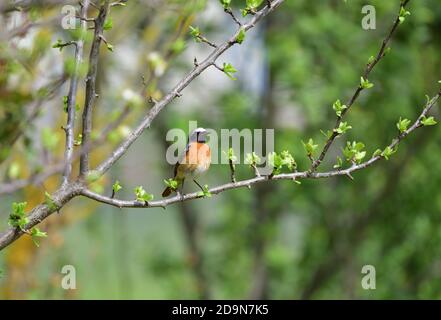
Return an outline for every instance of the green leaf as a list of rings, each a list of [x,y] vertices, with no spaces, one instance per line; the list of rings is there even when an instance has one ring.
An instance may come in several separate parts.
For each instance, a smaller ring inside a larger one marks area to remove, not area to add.
[[[347,106],[342,104],[340,100],[338,99],[333,105],[333,109],[338,117],[340,117],[342,116],[342,112],[346,109],[347,109]]]
[[[373,157],[381,156],[382,152],[382,150],[381,149],[377,149],[373,154],[372,158]]]
[[[259,156],[254,152],[246,154],[245,163],[251,165],[249,166],[254,166],[261,163],[261,160]]]
[[[107,49],[112,52],[113,52],[113,47],[114,49],[113,45],[107,42],[106,45]]]
[[[109,30],[113,28],[113,19],[110,17],[108,17],[105,21],[103,27],[104,30]]]
[[[228,151],[227,155],[229,160],[233,163],[236,163],[237,161],[237,157],[235,156],[233,148],[229,148]]]
[[[348,130],[352,129],[352,126],[348,125],[348,123],[346,122],[342,122],[338,125],[340,126],[336,129],[334,129],[334,133],[335,132],[339,134],[343,134],[347,132]]]
[[[49,209],[49,210],[53,211],[57,209],[58,207],[56,203],[54,201],[51,195],[47,192],[45,192],[45,203]]]
[[[337,163],[332,167],[335,169],[337,169],[342,168],[343,162],[341,158],[337,156]]]
[[[262,4],[263,0],[246,0],[246,5],[247,9],[254,11]]]
[[[361,77],[360,86],[363,89],[369,89],[373,87],[375,85],[372,83],[368,81],[370,80],[366,79],[363,79],[365,78]]]
[[[363,143],[354,141],[352,142],[347,142],[346,147],[342,150],[343,154],[348,162],[354,162],[359,163],[363,160],[366,155],[366,151],[364,151],[365,146]]]
[[[204,185],[203,190],[202,190],[196,194],[198,195],[196,196],[202,197],[206,197],[210,198],[212,195],[210,191],[209,190],[208,185]]]
[[[152,194],[148,194],[144,189],[142,186],[137,186],[134,190],[136,196],[136,200],[142,202],[147,202],[153,200],[154,196]]]
[[[121,186],[119,181],[117,180],[116,180],[112,187],[112,189],[115,194],[121,190],[122,188],[122,186]]]
[[[389,146],[387,146],[383,151],[381,154],[381,156],[383,156],[386,160],[390,160],[389,159],[391,156],[392,155],[396,152],[396,149],[394,149]]]
[[[302,141],[303,146],[308,156],[312,156],[317,148],[318,148],[318,145],[316,144],[314,144],[314,142],[312,138],[310,138],[307,143],[306,143]]]
[[[290,171],[297,169],[297,164],[294,158],[290,153],[288,150],[285,150],[281,152],[282,165],[287,167]]]
[[[201,42],[200,38],[201,34],[200,29],[197,27],[189,26],[190,30],[190,34],[196,42]]]
[[[224,63],[223,66],[222,70],[229,78],[233,80],[237,80],[237,78],[236,78],[232,75],[238,71],[229,63]]]
[[[396,125],[400,133],[402,133],[407,130],[409,125],[411,122],[411,120],[407,119],[402,119],[400,116],[400,118]]]
[[[9,216],[8,223],[11,227],[17,227],[23,230],[29,221],[28,217],[26,216],[25,209],[27,202],[13,202],[12,205],[12,212]]]
[[[45,232],[40,231],[37,227],[33,227],[30,232],[30,234],[34,243],[37,247],[39,247],[39,243],[38,238],[47,237],[47,233]]]
[[[178,186],[178,181],[175,180],[170,178],[171,179],[164,180],[164,183],[173,190],[176,190]]]
[[[231,0],[219,0],[222,5],[224,9],[229,9],[231,4]]]
[[[53,47],[51,48],[58,48],[60,51],[60,53],[65,46],[66,46],[66,42],[65,44],[61,39],[57,39],[57,42],[51,46]]]
[[[433,116],[428,117],[428,118],[425,116],[424,115],[421,119],[421,123],[425,126],[432,126],[437,124],[437,122],[434,118]]]
[[[242,27],[241,26],[238,36],[236,38],[236,42],[240,44],[242,44],[245,39],[246,33],[245,29]]]
[[[405,21],[405,17],[410,15],[412,14],[408,11],[404,9],[406,8],[402,7],[401,6],[399,17],[399,22],[402,23]]]
[[[273,168],[273,172],[271,173],[275,175],[280,173],[282,168],[282,158],[275,152],[270,152],[272,153],[268,154],[268,162]]]
[[[370,58],[368,60],[368,64],[372,64],[375,60],[376,58],[374,56],[370,56]]]

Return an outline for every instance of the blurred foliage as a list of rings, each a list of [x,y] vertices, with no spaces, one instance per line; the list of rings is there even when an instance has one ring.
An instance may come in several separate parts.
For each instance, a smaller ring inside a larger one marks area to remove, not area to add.
[[[405,141],[391,158],[354,175],[355,182],[342,177],[318,181],[302,181],[301,185],[286,181],[272,182],[262,186],[231,191],[183,206],[147,210],[110,208],[85,200],[75,200],[43,224],[42,229],[48,233],[38,250],[27,236],[0,253],[0,295],[5,298],[283,298],[361,298],[374,299],[441,298],[441,257],[438,248],[441,244],[441,165],[439,160],[441,135],[438,125],[419,130]],[[331,129],[335,122],[334,102],[339,99],[344,105],[360,82],[360,76],[370,56],[375,55],[396,16],[400,1],[369,0],[376,9],[378,29],[366,31],[361,28],[361,9],[365,1],[299,1],[287,1],[244,39],[243,43],[218,61],[234,66],[236,81],[231,81],[216,69],[203,75],[184,91],[184,95],[163,111],[146,135],[112,171],[109,177],[93,182],[94,189],[111,195],[113,183],[118,179],[118,197],[134,199],[133,189],[140,184],[157,198],[172,170],[164,164],[165,134],[170,127],[187,129],[189,120],[197,120],[199,125],[217,130],[224,128],[275,128],[277,153],[288,149],[301,171],[309,166],[302,142],[310,139],[321,148],[326,138],[319,132]],[[92,162],[97,164],[127,133],[148,108],[147,98],[159,99],[192,65],[194,56],[201,59],[209,52],[204,43],[193,43],[189,26],[197,26],[205,37],[218,43],[233,33],[235,25],[218,1],[139,1],[111,9],[112,29],[106,31],[106,38],[113,47],[113,53],[103,48],[101,55],[98,86],[100,95],[94,120],[94,136],[96,140],[109,122],[124,114],[124,119],[94,151]],[[70,41],[75,34],[47,24],[31,34],[0,42],[0,174],[4,183],[45,169],[62,160],[64,137],[60,127],[65,121],[63,99],[67,91],[66,80],[74,49],[66,46],[61,52],[51,46],[59,39]],[[364,92],[345,119],[352,128],[343,137],[339,137],[321,167],[331,169],[348,141],[362,141],[369,157],[377,148],[383,149],[397,133],[398,119],[416,119],[428,96],[438,91],[441,74],[441,9],[437,0],[411,1],[410,12],[392,40],[390,52],[373,71],[369,80],[376,86]],[[54,192],[59,179],[55,176],[36,187],[30,186],[12,195],[2,195],[1,228],[6,228],[11,202],[27,200],[29,208],[44,200],[44,191]],[[229,181],[229,165],[214,165],[202,180],[212,187]],[[60,288],[61,269],[67,263],[77,268],[78,289],[70,292]],[[363,265],[375,265],[377,277],[376,290],[362,290]],[[21,19],[39,21],[59,13],[57,7],[37,9],[22,13]],[[248,165],[237,164],[236,178],[241,179],[254,175]],[[232,1],[231,5],[238,18],[246,1]],[[79,110],[83,109],[84,89],[82,84],[78,93]],[[5,14],[0,22],[4,25],[11,16]],[[432,114],[439,119],[439,106]],[[86,53],[92,39],[87,38]]]

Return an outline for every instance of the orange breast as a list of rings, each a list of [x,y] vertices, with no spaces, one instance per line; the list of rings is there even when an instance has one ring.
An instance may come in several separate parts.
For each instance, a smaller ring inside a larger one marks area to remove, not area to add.
[[[185,156],[180,163],[178,169],[178,173],[182,174],[189,173],[201,173],[205,171],[209,168],[211,161],[211,151],[208,145],[204,143],[199,143],[195,142],[190,144],[187,152]]]

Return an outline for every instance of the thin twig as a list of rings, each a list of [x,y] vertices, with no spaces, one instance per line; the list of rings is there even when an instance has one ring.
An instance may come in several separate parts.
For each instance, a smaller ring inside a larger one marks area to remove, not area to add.
[[[364,89],[359,84],[354,93],[348,103],[346,104],[347,108],[342,111],[340,116],[337,117],[336,123],[332,131],[331,136],[327,140],[318,158],[313,162],[310,170],[313,172],[317,169],[324,159],[329,149],[339,134],[335,131],[340,125],[344,116],[350,109]],[[378,53],[374,60],[367,65],[363,74],[363,78],[367,80],[372,70],[385,55],[386,50],[391,39],[400,23],[400,14],[401,8],[403,8],[408,4],[410,0],[406,0],[400,4],[400,10],[389,32],[386,37],[383,41]]]
[[[84,176],[89,170],[89,153],[88,149],[91,141],[90,135],[92,130],[92,120],[93,108],[96,97],[96,81],[98,66],[99,54],[99,50],[102,39],[102,35],[104,30],[104,25],[109,8],[109,0],[106,0],[101,7],[95,23],[94,36],[90,53],[89,62],[89,68],[86,80],[86,92],[84,108],[82,118],[82,147],[83,151],[80,158],[80,176]]]
[[[230,15],[233,20],[237,25],[241,27],[242,25],[242,24],[236,17],[233,12],[231,8],[228,8],[224,9],[225,12]]]
[[[67,124],[65,128],[66,137],[65,150],[65,166],[62,181],[62,187],[66,186],[72,171],[73,152],[74,144],[74,131],[76,107],[76,96],[78,87],[79,73],[83,58],[83,54],[84,42],[83,38],[86,31],[86,22],[82,20],[80,24],[81,30],[82,30],[80,38],[76,43],[75,50],[75,68],[71,79],[67,101]],[[81,4],[81,17],[85,19],[89,5],[89,0],[85,0]]]

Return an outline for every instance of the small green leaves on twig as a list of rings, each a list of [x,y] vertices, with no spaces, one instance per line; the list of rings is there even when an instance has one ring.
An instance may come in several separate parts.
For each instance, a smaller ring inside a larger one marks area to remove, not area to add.
[[[343,150],[343,154],[348,162],[356,163],[360,163],[366,155],[366,151],[364,151],[365,146],[363,143],[354,141],[352,143],[348,141],[346,146]]]
[[[296,161],[295,160],[293,156],[286,150],[285,150],[280,153],[280,155],[275,152],[271,152],[268,156],[268,160],[269,164],[273,167],[273,170],[270,176],[271,177],[282,172],[283,167],[286,166],[290,171],[294,171],[297,167]]]
[[[210,198],[212,195],[210,191],[209,190],[208,185],[204,185],[203,188],[203,190],[199,191],[197,194],[198,197],[206,197]]]
[[[263,0],[246,0],[246,7],[245,9],[241,9],[242,15],[244,17],[249,14],[255,14],[259,6],[262,4]]]
[[[37,247],[39,247],[39,243],[38,238],[45,237],[47,237],[47,233],[45,232],[40,231],[39,228],[35,227],[33,227],[30,232],[29,235],[31,236],[34,243]]]
[[[237,71],[230,63],[224,63],[222,68],[221,69],[229,78],[233,80],[237,80],[238,79],[233,76]]]
[[[376,149],[372,156],[374,158],[380,156],[382,156],[382,150],[380,149]]]
[[[228,152],[222,151],[227,155],[228,159],[230,168],[231,177],[231,181],[234,183],[236,182],[235,173],[235,163],[237,162],[237,158],[234,154],[234,151],[231,147],[230,149],[229,147]]]
[[[236,42],[240,44],[242,44],[243,43],[245,39],[246,33],[245,29],[242,27],[241,26],[238,36],[236,38]]]
[[[367,79],[363,79],[365,78],[361,77],[360,86],[360,88],[365,89],[369,89],[373,87],[375,85],[372,83]]]
[[[47,237],[47,233],[40,231],[37,227],[33,227],[30,231],[25,229],[26,224],[28,224],[29,220],[25,212],[25,208],[28,202],[22,202],[18,203],[14,202],[12,205],[12,209],[13,211],[10,215],[8,220],[8,224],[12,227],[19,228],[23,232],[31,236],[34,243],[38,248],[39,244],[36,238],[41,237]]]
[[[401,133],[405,132],[408,128],[408,127],[411,122],[411,120],[407,119],[402,119],[400,116],[400,118],[396,125],[398,130],[399,130],[399,133]]]
[[[383,157],[387,160],[389,160],[389,159],[397,150],[389,146],[388,146],[382,151],[381,156]]]
[[[402,23],[405,21],[406,17],[407,16],[411,15],[412,14],[403,7],[401,7],[399,15],[399,22]]]
[[[199,42],[201,42],[201,38],[200,40],[201,33],[199,27],[197,27],[189,26],[190,30],[190,35],[193,37],[194,41]]]
[[[231,0],[219,0],[222,5],[224,9],[224,10],[228,10],[232,8],[230,7],[231,3]]]
[[[335,129],[334,128],[334,132],[340,135],[345,133],[349,130],[352,129],[352,126],[348,125],[348,123],[346,122],[340,122],[339,127]]]
[[[333,109],[338,117],[340,118],[342,116],[342,112],[346,109],[347,109],[347,106],[342,104],[340,100],[338,99],[333,105]]]
[[[337,163],[332,167],[335,169],[341,169],[343,165],[343,162],[341,158],[337,156]]]
[[[142,186],[137,186],[134,190],[136,196],[136,200],[141,202],[148,203],[148,201],[149,201],[153,200],[154,196],[152,194],[148,194],[144,189]]]
[[[60,39],[58,39],[56,43],[52,45],[52,48],[58,48],[60,51],[61,52],[63,48],[70,45],[74,45],[75,43],[74,41],[64,42]]]
[[[115,197],[116,193],[120,191],[122,188],[122,186],[121,186],[119,181],[117,180],[116,180],[113,185],[112,188],[112,193],[111,198],[113,199]]]
[[[165,185],[174,191],[178,188],[178,181],[175,180],[171,178],[170,178],[166,180],[164,180]]]
[[[257,165],[261,163],[261,160],[259,156],[254,152],[247,154],[245,159],[245,163],[249,165],[250,167],[254,169],[255,173],[256,176],[260,176],[260,174],[257,168]]]
[[[202,35],[200,29],[197,27],[189,26],[190,30],[190,35],[193,37],[194,41],[199,42],[197,43],[203,42],[211,46],[212,47],[217,48],[217,45],[211,42],[203,36]]]
[[[434,118],[433,116],[428,117],[424,116],[421,119],[421,124],[425,126],[432,126],[437,124],[437,122]]]
[[[49,209],[49,210],[53,211],[58,209],[58,206],[53,199],[51,195],[47,192],[45,192],[45,203]]]
[[[12,212],[9,216],[8,223],[11,227],[15,227],[20,229],[23,231],[25,230],[25,226],[29,221],[28,217],[26,216],[25,209],[27,202],[13,202],[12,205]]]
[[[312,161],[312,158],[316,149],[318,148],[318,144],[314,144],[314,142],[312,138],[310,138],[307,143],[306,143],[302,141],[303,146],[307,154],[308,158],[310,158]]]

